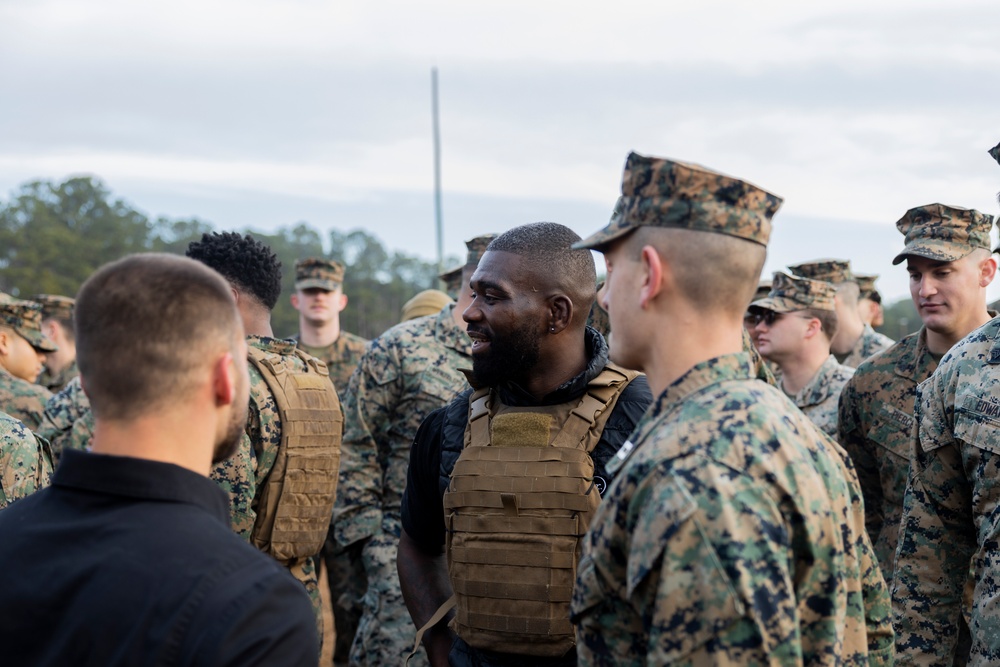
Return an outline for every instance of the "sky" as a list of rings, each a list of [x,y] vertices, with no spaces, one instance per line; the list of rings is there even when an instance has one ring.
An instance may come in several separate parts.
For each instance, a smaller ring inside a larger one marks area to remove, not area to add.
[[[849,257],[856,271],[883,275],[878,285],[889,302],[908,295],[905,269],[890,264],[903,242],[893,224],[911,207],[937,201],[999,214],[1000,168],[986,152],[1000,141],[1000,4],[993,0],[906,0],[633,2],[458,1],[156,0],[0,0],[0,199],[30,180],[96,174],[117,195],[152,217],[198,217],[221,229],[273,230],[303,221],[322,231],[365,228],[393,249],[434,260],[436,256],[430,71],[439,69],[445,255],[460,255],[465,238],[543,219],[565,224],[584,236],[606,224],[619,190],[622,167],[629,151],[691,161],[752,182],[786,199],[775,221],[766,273],[816,257]],[[1000,297],[1000,280],[989,297]]]

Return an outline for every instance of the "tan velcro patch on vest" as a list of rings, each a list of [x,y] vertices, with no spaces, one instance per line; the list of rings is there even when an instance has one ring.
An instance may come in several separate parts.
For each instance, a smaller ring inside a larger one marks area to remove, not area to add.
[[[319,375],[312,375],[298,374],[292,376],[298,389],[302,389],[325,390],[329,382],[329,381],[326,377]]]
[[[549,443],[551,423],[551,416],[543,413],[520,412],[499,415],[491,420],[491,445],[499,447],[547,447]]]

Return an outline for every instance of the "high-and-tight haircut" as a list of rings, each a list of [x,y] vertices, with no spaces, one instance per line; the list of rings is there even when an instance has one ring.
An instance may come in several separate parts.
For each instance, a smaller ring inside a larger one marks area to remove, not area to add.
[[[525,260],[535,278],[543,277],[551,281],[551,285],[569,297],[574,305],[574,324],[585,323],[596,296],[596,267],[590,250],[575,250],[571,248],[572,244],[580,240],[580,236],[564,225],[550,222],[537,222],[516,227],[501,234],[488,245],[487,251],[506,252],[520,256]]]
[[[281,264],[276,255],[265,243],[255,239],[249,234],[243,235],[233,232],[204,233],[201,240],[190,243],[184,255],[206,265],[218,272],[241,292],[254,298],[269,311],[274,308],[281,294]]]
[[[229,285],[219,274],[198,262],[174,255],[152,253],[132,255],[102,267],[83,284],[77,298],[76,311],[77,359],[84,387],[96,418],[129,420],[185,397],[197,385],[204,370],[218,353],[233,350],[244,332]]]

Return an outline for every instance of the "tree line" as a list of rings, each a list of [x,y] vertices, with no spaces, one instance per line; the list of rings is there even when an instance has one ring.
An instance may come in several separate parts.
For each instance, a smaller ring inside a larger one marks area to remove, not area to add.
[[[276,336],[287,337],[297,332],[298,314],[290,305],[289,296],[294,290],[294,262],[306,256],[328,257],[346,265],[345,293],[349,296],[348,308],[340,314],[343,329],[371,339],[399,321],[402,304],[420,290],[438,287],[437,265],[411,255],[387,249],[376,237],[362,229],[328,232],[326,238],[306,222],[281,227],[271,235],[250,230],[216,230],[211,223],[200,219],[149,218],[123,199],[114,197],[106,185],[97,177],[83,176],[58,182],[39,180],[21,185],[7,201],[0,201],[0,290],[25,299],[36,293],[75,295],[82,282],[101,265],[135,252],[162,252],[183,254],[188,244],[211,231],[246,231],[269,244],[282,262],[283,292],[271,320]],[[457,264],[459,259],[450,257],[445,266]]]

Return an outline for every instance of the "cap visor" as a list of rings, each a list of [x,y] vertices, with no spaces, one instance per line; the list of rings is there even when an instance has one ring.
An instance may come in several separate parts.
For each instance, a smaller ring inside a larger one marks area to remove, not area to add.
[[[893,259],[892,264],[897,265],[904,261],[910,255],[943,262],[950,262],[955,261],[964,257],[971,253],[973,249],[966,247],[962,248],[949,244],[932,244],[924,242],[915,242],[906,246],[903,251]]]
[[[780,313],[787,313],[805,309],[806,307],[790,299],[783,297],[769,297],[754,302],[750,304],[749,308],[757,308],[769,310]]]
[[[330,291],[334,291],[341,285],[338,283],[330,280],[312,279],[307,279],[294,283],[297,290],[313,288],[318,288]]]

